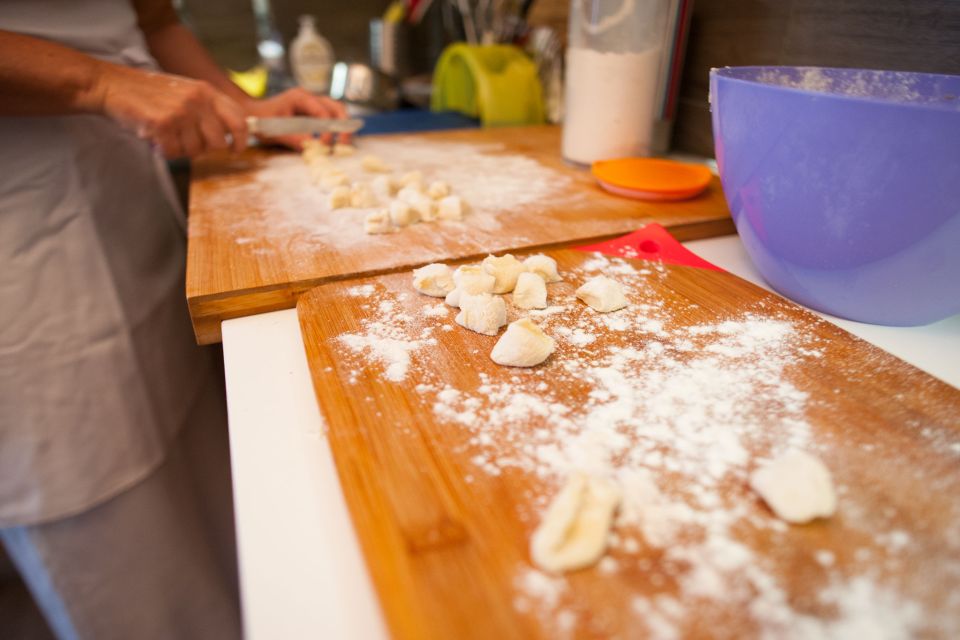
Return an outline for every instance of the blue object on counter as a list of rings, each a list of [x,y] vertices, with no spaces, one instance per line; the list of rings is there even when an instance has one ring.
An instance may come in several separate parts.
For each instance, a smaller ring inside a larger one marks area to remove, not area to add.
[[[714,137],[719,170],[725,195],[745,249],[764,278],[778,291],[801,304],[847,319],[884,325],[907,326],[926,324],[960,313],[960,76],[805,67],[743,67],[712,70],[710,85]]]
[[[479,127],[478,120],[453,112],[443,112],[437,113],[420,109],[403,109],[363,116],[365,123],[363,128],[357,135],[368,135],[407,132],[418,132]]]

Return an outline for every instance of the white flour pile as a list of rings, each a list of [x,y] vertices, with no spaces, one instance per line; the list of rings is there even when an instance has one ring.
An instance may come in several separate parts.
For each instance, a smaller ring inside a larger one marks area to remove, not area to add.
[[[379,156],[397,175],[414,170],[422,171],[426,185],[436,180],[445,181],[466,204],[468,212],[462,222],[448,221],[419,225],[402,230],[402,234],[417,238],[417,242],[405,243],[375,238],[363,232],[363,220],[374,208],[350,208],[330,210],[326,192],[312,180],[307,166],[298,154],[271,156],[256,170],[252,181],[219,188],[209,204],[224,212],[216,227],[229,229],[238,244],[249,244],[259,239],[271,240],[258,251],[273,251],[270,247],[287,241],[287,255],[315,253],[324,246],[340,249],[353,246],[388,246],[391,251],[423,251],[424,244],[441,248],[455,242],[476,242],[478,236],[497,234],[505,217],[534,214],[564,194],[571,181],[568,177],[527,157],[503,152],[502,146],[444,142],[426,142],[400,138],[392,141],[360,139],[356,156],[333,159],[334,165],[344,171],[352,182],[370,182],[377,174],[363,171],[361,160],[367,154]],[[238,217],[230,215],[238,201],[246,202],[259,215]],[[378,209],[389,203],[378,202]]]
[[[821,356],[815,339],[769,309],[763,315],[746,312],[712,324],[693,323],[683,312],[693,304],[648,283],[667,276],[660,264],[638,269],[625,260],[595,256],[575,272],[562,273],[567,284],[550,286],[550,308],[528,313],[559,344],[547,365],[528,370],[486,368],[488,352],[475,352],[481,371],[477,388],[455,389],[431,367],[436,331],[449,326],[453,314],[434,300],[397,291],[371,290],[366,308],[376,312],[361,334],[341,336],[341,355],[362,369],[372,358],[390,380],[415,379],[417,392],[439,422],[464,432],[463,450],[478,475],[522,474],[540,479],[539,491],[518,501],[535,507],[517,516],[535,524],[553,493],[573,471],[615,479],[625,494],[611,540],[611,553],[596,568],[604,574],[641,571],[655,595],[639,593],[626,597],[638,636],[675,639],[696,629],[722,629],[724,612],[738,606],[748,613],[758,636],[774,638],[908,638],[929,627],[960,633],[960,620],[935,619],[893,585],[879,556],[897,560],[910,550],[911,537],[904,531],[862,531],[860,551],[841,570],[832,551],[812,546],[807,554],[821,581],[814,600],[797,600],[777,578],[791,569],[772,552],[755,553],[757,539],[774,546],[789,534],[788,526],[757,508],[757,498],[746,489],[748,476],[757,465],[791,447],[822,454],[829,462],[829,446],[821,449],[805,416],[811,408],[808,395],[789,382],[789,370]],[[526,569],[515,578],[515,608],[538,618],[554,637],[564,637],[576,630],[580,614],[566,578]],[[632,306],[609,314],[597,314],[574,299],[571,286],[599,273],[614,277],[625,287]],[[842,518],[856,531],[857,508],[840,485]],[[622,601],[610,602],[609,618],[623,617]],[[585,391],[586,402],[571,399],[571,388]],[[510,308],[510,320],[523,315]]]
[[[658,97],[658,83],[661,59],[661,48],[654,48],[636,53],[602,52],[587,48],[573,47],[567,50],[566,90],[562,153],[566,159],[585,164],[604,159],[648,155],[650,151]]]

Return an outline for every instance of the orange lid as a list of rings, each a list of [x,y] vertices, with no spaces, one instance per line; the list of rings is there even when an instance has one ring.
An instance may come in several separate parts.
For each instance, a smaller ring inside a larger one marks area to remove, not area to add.
[[[689,164],[658,158],[622,158],[611,160],[604,160],[593,163],[592,172],[604,188],[619,195],[644,199],[666,199],[670,200],[690,198],[699,194],[709,185],[712,175],[710,170],[704,165]]]

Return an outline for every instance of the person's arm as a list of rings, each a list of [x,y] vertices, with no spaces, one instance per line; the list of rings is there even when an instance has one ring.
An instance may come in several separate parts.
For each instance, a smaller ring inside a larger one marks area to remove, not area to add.
[[[247,133],[243,110],[231,99],[205,82],[130,68],[99,60],[64,46],[41,39],[0,30],[0,116],[43,116],[87,113],[104,115],[155,144],[169,157],[190,156],[207,150],[227,147],[226,133],[232,133],[235,151],[245,147]]]
[[[169,0],[134,0],[133,4],[138,18],[138,26],[144,35],[149,51],[164,71],[174,74],[205,81],[241,104],[251,101],[250,97],[230,80],[191,31],[180,22],[177,12]]]
[[[262,117],[304,115],[322,118],[346,118],[346,110],[342,104],[327,97],[315,96],[302,89],[292,89],[272,98],[261,100],[252,99],[234,84],[209,54],[193,33],[182,24],[170,0],[133,0],[138,17],[138,24],[145,37],[150,52],[165,71],[205,81],[237,101],[247,115]],[[298,149],[306,136],[289,136],[271,140]]]

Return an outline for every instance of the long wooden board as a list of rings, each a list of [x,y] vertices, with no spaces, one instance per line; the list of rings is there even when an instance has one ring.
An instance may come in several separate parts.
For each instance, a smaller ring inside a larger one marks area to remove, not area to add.
[[[553,251],[566,281],[549,286],[551,309],[531,315],[559,344],[549,360],[530,371],[500,367],[487,357],[497,339],[459,328],[440,300],[414,293],[408,272],[322,286],[302,296],[297,306],[313,379],[345,496],[391,631],[396,638],[719,637],[957,637],[960,584],[960,392],[784,300],[725,272],[603,258],[577,251]],[[607,557],[595,567],[560,577],[532,568],[527,540],[568,472],[577,468],[616,477],[626,495]],[[840,502],[835,517],[796,527],[778,521],[747,485],[748,474],[771,456],[791,447],[812,451],[832,470]],[[574,299],[574,287],[596,272],[610,274],[628,287],[631,306],[613,314],[599,315]],[[511,320],[522,313],[508,305]]]
[[[361,232],[365,210],[328,211],[320,188],[310,183],[307,170],[296,154],[251,150],[240,156],[210,155],[195,162],[190,191],[187,297],[199,343],[219,342],[221,320],[294,306],[299,293],[328,281],[399,270],[435,261],[469,257],[526,247],[555,246],[624,234],[655,220],[685,240],[734,232],[718,180],[714,180],[707,192],[694,200],[672,203],[640,202],[612,196],[598,189],[588,172],[565,165],[559,154],[559,129],[555,127],[525,127],[521,128],[464,130],[410,135],[372,136],[359,139],[360,154],[372,151],[392,161],[397,171],[423,168],[426,180],[445,176],[470,205],[486,204],[460,223],[422,224],[391,235],[367,236]],[[371,175],[358,171],[351,178],[369,180]],[[355,168],[359,158],[339,161]]]

